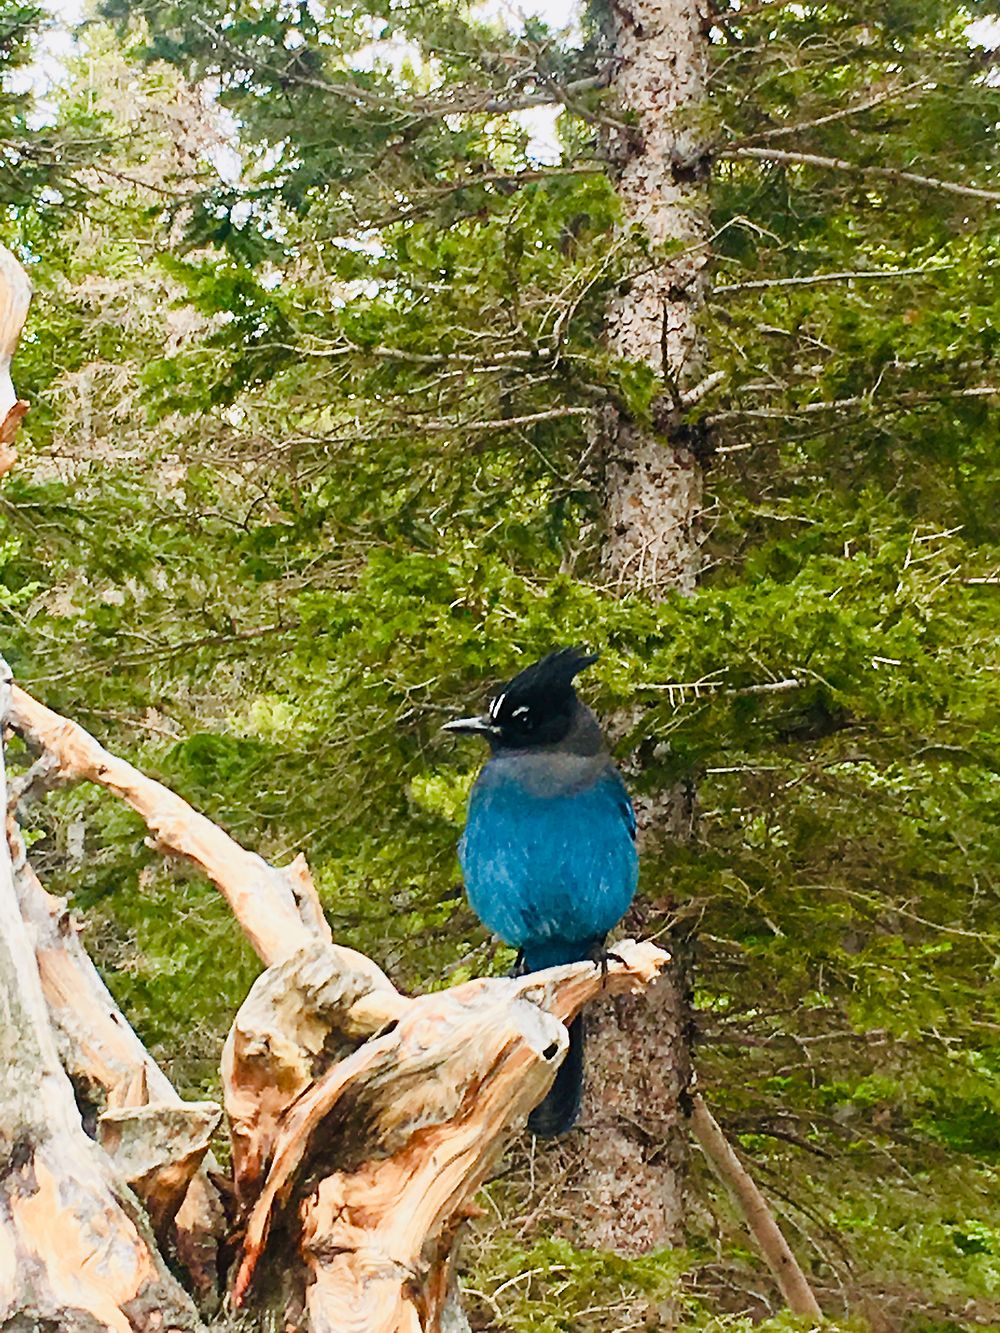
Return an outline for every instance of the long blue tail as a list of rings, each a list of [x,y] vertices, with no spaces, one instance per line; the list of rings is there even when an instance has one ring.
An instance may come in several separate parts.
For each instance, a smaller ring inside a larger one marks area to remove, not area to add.
[[[583,1087],[585,1037],[584,1020],[581,1012],[569,1025],[569,1048],[548,1094],[529,1116],[527,1124],[530,1131],[540,1137],[554,1137],[565,1133],[574,1126],[580,1110]]]

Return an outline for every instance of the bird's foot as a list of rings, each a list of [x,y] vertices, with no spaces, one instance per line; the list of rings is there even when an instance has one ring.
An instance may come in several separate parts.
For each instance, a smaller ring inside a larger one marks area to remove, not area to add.
[[[624,966],[626,961],[618,954],[606,949],[603,940],[593,946],[587,957],[599,967],[601,974],[602,989],[606,986],[607,980],[609,963],[613,961]]]
[[[516,979],[526,974],[527,970],[524,958],[524,949],[519,949],[509,975]]]

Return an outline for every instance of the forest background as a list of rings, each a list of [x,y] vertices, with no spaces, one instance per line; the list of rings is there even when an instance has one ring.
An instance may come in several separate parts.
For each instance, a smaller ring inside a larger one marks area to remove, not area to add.
[[[37,64],[49,16],[31,5],[0,9],[0,238],[21,256],[37,289],[16,383],[32,404],[16,467],[0,495],[3,649],[19,681],[273,860],[306,851],[337,938],[370,954],[405,988],[434,988],[510,964],[481,932],[460,894],[454,848],[477,755],[439,736],[440,723],[533,656],[568,642],[601,650],[586,695],[604,716],[631,716],[619,753],[643,755],[637,788],[696,792],[694,830],[644,858],[641,929],[693,938],[697,1082],[769,1196],[826,1309],[853,1328],[1000,1328],[1000,1008],[997,989],[1000,760],[997,100],[989,7],[922,0],[722,6],[709,29],[711,70],[705,102],[712,287],[700,319],[713,383],[686,416],[705,480],[698,590],[657,596],[601,570],[601,510],[588,454],[587,423],[606,401],[651,429],[664,387],[646,367],[613,355],[602,336],[609,301],[656,255],[627,225],[600,146],[611,110],[601,83],[601,14],[577,13],[567,28],[438,0],[422,4],[108,3]],[[573,1182],[574,1139],[553,1147],[519,1143],[485,1194],[462,1274],[477,1328],[550,1330],[657,1327],[663,1310],[690,1328],[727,1328],[775,1314],[777,1295],[724,1199],[691,1159],[682,1246],[626,1258],[589,1247]],[[183,1094],[215,1096],[220,1042],[257,969],[215,891],[158,860],[134,817],[89,786],[53,795],[35,811],[32,858],[49,887],[70,896],[113,993]],[[501,105],[526,72],[560,109],[539,123]]]

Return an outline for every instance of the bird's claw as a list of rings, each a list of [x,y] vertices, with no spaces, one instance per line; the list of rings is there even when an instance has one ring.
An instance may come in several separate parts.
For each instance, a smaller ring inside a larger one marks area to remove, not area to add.
[[[605,949],[603,943],[594,948],[589,956],[596,966],[600,969],[602,989],[606,987],[609,963],[613,961],[624,966],[626,961],[617,953]]]

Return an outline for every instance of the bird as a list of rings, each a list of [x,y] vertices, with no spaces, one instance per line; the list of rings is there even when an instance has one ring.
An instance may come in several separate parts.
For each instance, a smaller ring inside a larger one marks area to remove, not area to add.
[[[589,959],[606,967],[605,940],[627,911],[637,888],[636,815],[621,775],[613,763],[595,715],[578,697],[573,680],[599,656],[570,646],[548,653],[494,691],[485,715],[448,721],[443,730],[482,737],[491,751],[471,790],[458,853],[469,903],[485,927],[518,951],[517,972],[528,972]],[[539,1137],[554,1137],[570,1130],[578,1118],[583,1088],[585,1024],[581,1013],[569,1024],[569,1050],[547,1095],[529,1116],[528,1128]]]

